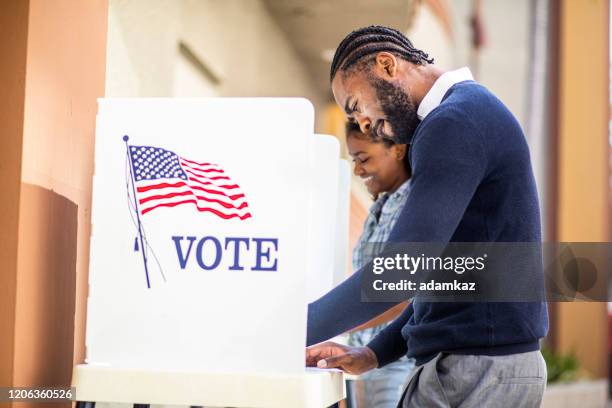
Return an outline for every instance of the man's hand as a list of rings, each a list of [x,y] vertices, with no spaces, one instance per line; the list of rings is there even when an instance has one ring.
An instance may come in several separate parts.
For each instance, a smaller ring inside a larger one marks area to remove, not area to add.
[[[371,349],[367,347],[354,347],[346,346],[332,342],[325,342],[306,348],[306,366],[315,366],[321,368],[338,368],[350,374],[361,374],[374,368],[378,367],[377,357]]]

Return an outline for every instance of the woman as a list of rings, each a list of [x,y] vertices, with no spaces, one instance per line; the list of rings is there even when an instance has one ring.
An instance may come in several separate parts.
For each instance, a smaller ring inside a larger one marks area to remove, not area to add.
[[[367,251],[368,243],[381,243],[386,241],[399,215],[409,192],[411,171],[406,157],[407,145],[394,143],[386,138],[376,142],[370,136],[361,132],[357,124],[348,122],[346,130],[346,138],[349,153],[355,163],[354,174],[362,178],[368,191],[373,197],[375,201],[371,207],[365,222],[363,232],[353,250],[353,269],[357,270],[366,264],[373,255]],[[380,369],[373,370],[347,382],[349,407],[360,408],[392,408],[396,407],[406,382],[414,367],[414,360],[403,358]],[[349,337],[349,346],[364,346],[407,306],[403,303],[353,331]]]

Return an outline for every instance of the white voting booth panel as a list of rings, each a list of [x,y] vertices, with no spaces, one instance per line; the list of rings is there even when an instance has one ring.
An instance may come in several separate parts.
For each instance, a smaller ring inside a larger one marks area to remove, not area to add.
[[[215,398],[196,395],[189,404],[229,404],[221,401],[225,384],[229,395],[241,389],[273,390],[285,381],[296,397],[295,406],[318,406],[343,398],[342,374],[304,369],[304,344],[312,265],[326,265],[319,277],[330,287],[339,251],[331,241],[338,233],[336,217],[340,203],[337,141],[323,136],[313,137],[313,108],[307,100],[292,98],[221,98],[175,99],[101,99],[97,121],[86,347],[86,366],[76,366],[73,378],[78,400],[124,401],[131,394],[112,380],[127,376],[134,386],[132,396],[142,403],[187,403],[188,395],[177,399],[168,385],[168,393],[151,391],[150,386],[157,381],[168,383],[168,378],[194,378],[200,390],[211,389],[203,384],[217,384]],[[274,406],[269,397],[257,399],[257,392],[243,392],[238,406]],[[306,390],[326,385],[326,399],[305,399]],[[316,234],[324,233],[329,247],[316,255]],[[106,392],[124,392],[104,398],[92,384],[106,384]],[[330,200],[330,207],[323,208],[316,204],[323,196]],[[149,393],[138,394],[138,384]]]
[[[348,241],[349,227],[350,193],[351,169],[348,161],[342,159],[339,161],[338,178],[338,198],[336,214],[335,251],[335,257],[332,286],[336,286],[347,277],[348,261],[349,239]]]
[[[336,221],[339,196],[339,158],[340,148],[338,140],[332,136],[315,134],[311,148],[311,155],[312,179],[315,187],[312,192],[311,207],[311,214],[312,220],[309,224],[310,252],[308,259],[308,290],[307,301],[312,302],[330,290],[333,286],[336,251],[335,240],[338,226]]]
[[[312,145],[313,181],[317,188],[313,189],[310,229],[311,247],[308,266],[308,302],[314,301],[326,293],[346,278],[347,269],[349,209],[350,197],[350,165],[345,159],[339,159],[340,149],[338,139],[332,136],[316,134]]]

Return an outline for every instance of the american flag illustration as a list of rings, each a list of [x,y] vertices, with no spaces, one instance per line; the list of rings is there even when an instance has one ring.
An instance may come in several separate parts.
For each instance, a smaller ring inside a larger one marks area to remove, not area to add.
[[[150,146],[137,146],[129,145],[128,151],[138,206],[142,216],[162,207],[175,207],[181,205],[193,205],[198,211],[209,213],[224,219],[237,219],[244,220],[252,217],[244,194],[236,183],[232,181],[222,168],[216,164],[191,160],[180,156],[173,152],[162,148]]]

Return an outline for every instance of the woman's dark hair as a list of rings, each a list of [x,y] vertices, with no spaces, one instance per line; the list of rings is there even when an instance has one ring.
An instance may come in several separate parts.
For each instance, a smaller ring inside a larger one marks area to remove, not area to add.
[[[398,57],[417,65],[425,65],[434,61],[427,53],[414,47],[411,41],[399,31],[388,27],[373,25],[356,30],[352,32],[344,38],[337,48],[331,65],[330,74],[330,82],[333,80],[338,70],[346,71],[352,66],[366,57],[379,52],[384,51],[392,53]]]
[[[377,139],[367,134],[362,132],[357,122],[352,121],[348,121],[345,125],[345,135],[347,140],[349,136],[359,138],[357,139],[367,140],[373,143],[380,143],[384,144],[386,148],[390,148],[394,145],[399,144],[388,138],[383,138]],[[407,145],[407,149],[406,154],[404,157],[403,163],[409,177],[411,177],[412,173],[410,164],[408,158],[408,152],[410,145]]]

